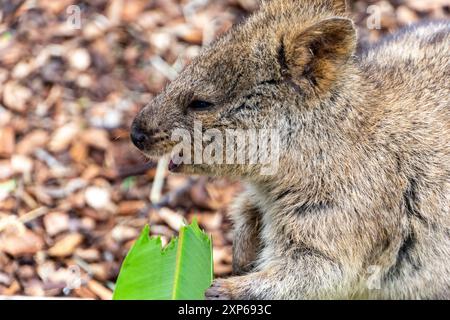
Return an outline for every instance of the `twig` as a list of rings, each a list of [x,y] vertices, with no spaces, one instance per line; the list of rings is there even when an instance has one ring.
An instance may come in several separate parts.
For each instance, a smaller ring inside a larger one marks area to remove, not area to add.
[[[24,224],[25,224],[49,212],[49,211],[47,207],[40,207],[38,208],[33,210],[19,217],[12,215],[2,218],[0,218],[0,232],[1,232],[13,226],[15,226],[19,231],[17,232],[21,233],[25,231],[25,229]]]
[[[166,170],[168,166],[168,157],[164,157],[159,160],[157,167],[155,176],[150,195],[150,199],[153,204],[157,204],[160,202],[161,198],[163,185],[164,185],[164,181]]]
[[[19,220],[20,221],[25,224],[39,217],[44,215],[49,212],[48,208],[46,207],[41,207],[37,208],[28,212],[20,217]]]

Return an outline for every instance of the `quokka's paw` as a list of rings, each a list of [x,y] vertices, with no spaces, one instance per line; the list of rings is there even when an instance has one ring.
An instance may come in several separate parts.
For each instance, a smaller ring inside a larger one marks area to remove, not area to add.
[[[231,291],[227,283],[226,279],[218,279],[213,281],[213,283],[210,288],[206,291],[205,295],[205,299],[208,300],[231,300],[233,299],[231,293]]]

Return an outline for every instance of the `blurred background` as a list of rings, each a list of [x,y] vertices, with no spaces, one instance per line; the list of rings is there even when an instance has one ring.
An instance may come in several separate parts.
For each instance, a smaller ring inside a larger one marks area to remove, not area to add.
[[[181,224],[197,215],[200,225],[213,236],[215,276],[225,276],[231,273],[231,251],[230,222],[226,216],[227,207],[234,194],[241,188],[238,182],[216,179],[170,175],[160,171],[156,178],[156,165],[148,163],[131,144],[128,137],[128,128],[135,114],[159,92],[205,45],[258,8],[258,0],[95,0],[85,1],[63,0],[0,0],[0,296],[67,297],[110,299],[122,260],[144,225],[150,223],[152,234],[162,236],[164,242],[177,233]],[[450,17],[450,0],[367,0],[349,2],[364,45],[373,42],[405,25],[426,19],[445,19]]]

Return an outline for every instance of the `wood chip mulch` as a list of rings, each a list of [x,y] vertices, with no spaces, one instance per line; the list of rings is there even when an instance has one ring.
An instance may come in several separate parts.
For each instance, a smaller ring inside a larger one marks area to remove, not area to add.
[[[145,224],[150,224],[152,234],[161,236],[164,243],[176,234],[181,223],[197,216],[201,227],[213,236],[215,276],[225,276],[231,273],[231,251],[230,222],[226,215],[227,207],[233,196],[241,187],[239,183],[220,179],[166,175],[163,190],[156,203],[149,200],[157,168],[145,160],[129,141],[128,128],[135,114],[159,92],[206,45],[257,8],[257,0],[110,0],[75,1],[69,0],[0,1],[0,296],[67,297],[98,299],[110,299],[120,265],[125,255]],[[372,42],[401,27],[420,20],[449,18],[450,0],[383,0],[379,1],[352,1],[351,6],[364,41]],[[380,29],[367,30],[368,5],[377,5],[381,12]],[[74,10],[70,5],[78,5],[81,13],[80,29],[75,28],[67,22]]]

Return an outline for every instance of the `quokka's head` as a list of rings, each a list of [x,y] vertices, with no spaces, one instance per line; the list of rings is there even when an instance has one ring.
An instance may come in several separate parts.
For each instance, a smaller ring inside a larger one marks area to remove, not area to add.
[[[158,96],[140,111],[132,124],[131,135],[133,143],[151,159],[172,153],[172,160],[168,168],[178,172],[220,175],[251,176],[259,173],[264,161],[279,161],[278,156],[273,154],[268,157],[268,153],[278,152],[281,158],[289,152],[293,144],[297,148],[310,133],[307,128],[310,117],[335,88],[350,61],[356,45],[356,35],[352,21],[345,17],[345,0],[271,0],[263,2],[260,10],[248,19],[245,24],[236,26],[205,50]],[[234,146],[230,145],[233,139],[227,140],[227,134],[236,133],[238,137],[252,134],[252,129],[256,129],[256,136],[270,137],[255,147],[249,147],[249,137],[244,143],[235,140]],[[235,147],[235,162],[225,153]],[[278,150],[273,149],[275,139],[273,135],[279,129],[279,134],[277,138]],[[246,160],[236,159],[240,151],[246,154]],[[249,166],[249,155],[254,157]],[[184,147],[180,148],[181,140]]]

